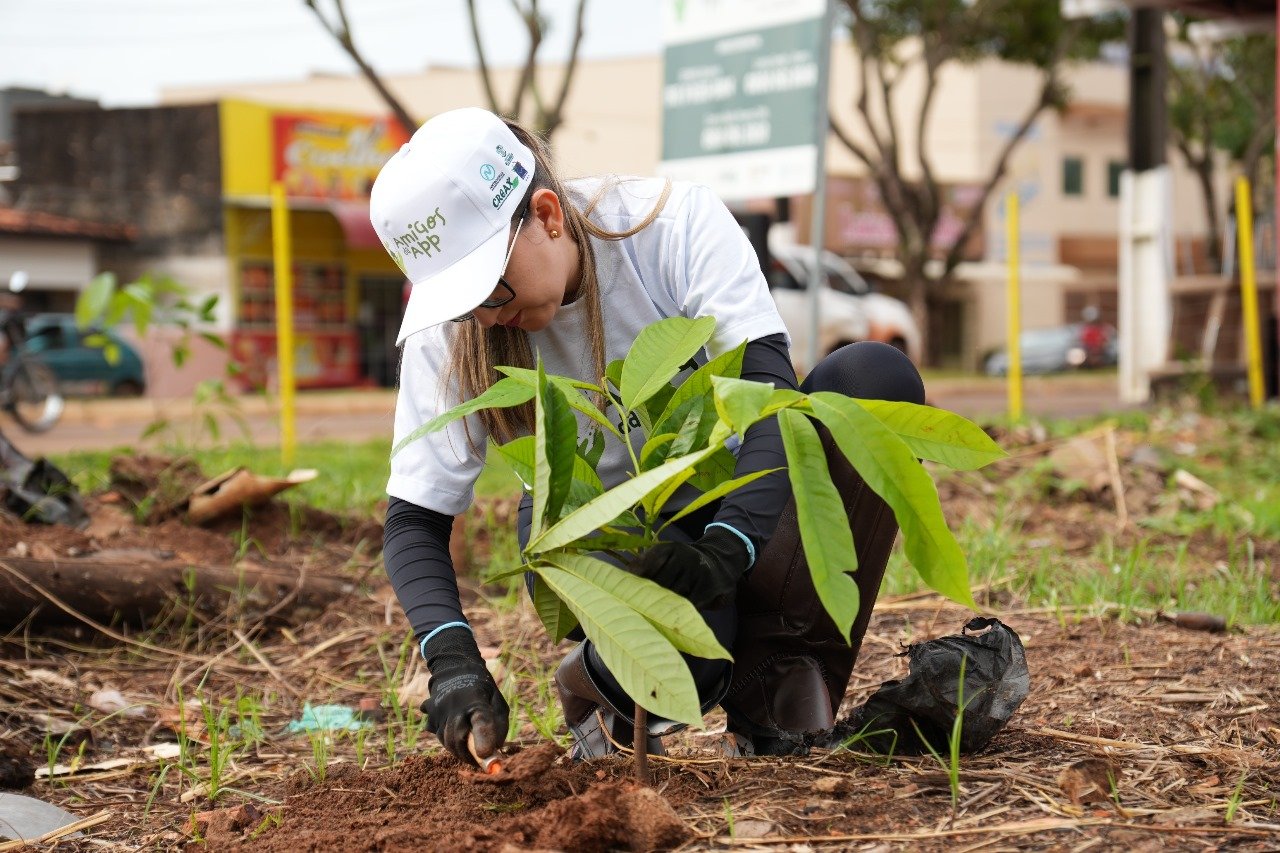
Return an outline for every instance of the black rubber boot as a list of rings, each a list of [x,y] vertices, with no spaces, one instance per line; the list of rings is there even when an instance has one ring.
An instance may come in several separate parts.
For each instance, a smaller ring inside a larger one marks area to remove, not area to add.
[[[635,722],[633,709],[623,710],[600,688],[587,663],[588,640],[573,648],[562,661],[554,677],[568,726],[574,738],[570,756],[575,760],[591,759],[616,753],[619,748],[632,749]],[[684,724],[658,718],[651,718],[648,725],[649,735],[647,745],[648,755],[665,755],[661,736],[685,728]]]

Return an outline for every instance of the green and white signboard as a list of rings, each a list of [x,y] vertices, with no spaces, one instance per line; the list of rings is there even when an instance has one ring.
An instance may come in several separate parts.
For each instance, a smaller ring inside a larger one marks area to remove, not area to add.
[[[821,0],[669,0],[664,6],[664,117],[661,174],[706,184],[726,201],[813,193],[815,186],[821,71],[825,1]]]

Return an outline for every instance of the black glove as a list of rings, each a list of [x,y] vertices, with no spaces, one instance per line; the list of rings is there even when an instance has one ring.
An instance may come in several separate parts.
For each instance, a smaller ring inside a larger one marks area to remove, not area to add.
[[[713,609],[725,606],[731,601],[738,583],[748,569],[749,554],[745,543],[736,534],[722,527],[712,527],[699,539],[691,543],[660,542],[642,554],[629,568],[632,573],[649,579],[683,596],[700,609]]]
[[[429,695],[420,708],[427,716],[427,727],[453,755],[472,765],[477,764],[467,748],[468,735],[472,735],[476,753],[482,758],[492,755],[503,745],[508,729],[509,707],[485,665],[471,631],[461,626],[447,628],[426,642],[423,653],[430,672]]]

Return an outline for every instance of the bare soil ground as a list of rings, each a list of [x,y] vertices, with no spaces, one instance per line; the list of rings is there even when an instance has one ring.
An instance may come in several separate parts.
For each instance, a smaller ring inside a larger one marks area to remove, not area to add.
[[[501,780],[479,776],[440,751],[431,734],[415,734],[396,705],[416,705],[426,686],[420,663],[397,664],[406,626],[378,565],[376,524],[272,505],[208,531],[173,520],[143,525],[109,493],[89,500],[96,523],[89,533],[34,527],[0,514],[0,561],[15,548],[61,555],[129,545],[177,552],[197,565],[248,559],[351,574],[359,589],[317,615],[264,621],[236,607],[215,615],[175,603],[162,625],[146,632],[115,625],[128,642],[113,641],[84,625],[44,628],[32,621],[4,635],[0,655],[0,786],[53,802],[87,819],[80,836],[60,840],[58,849],[367,850],[857,849],[862,850],[1280,850],[1280,630],[1269,626],[1209,634],[1157,620],[1128,623],[1031,607],[996,586],[984,591],[989,609],[1021,634],[1032,676],[1032,692],[1009,726],[979,754],[961,756],[956,800],[945,767],[931,757],[889,759],[859,752],[818,750],[788,758],[726,759],[719,752],[723,720],[713,713],[707,730],[674,736],[667,759],[654,759],[651,789],[635,786],[629,756],[574,765],[522,713]],[[552,648],[527,603],[499,605],[470,582],[463,591],[483,648],[512,686],[513,708],[546,706],[546,674],[566,648]],[[956,632],[971,614],[927,594],[881,599],[844,704],[855,708],[883,681],[905,675],[904,644]],[[1115,496],[1102,489],[1026,507],[1028,536],[1066,571],[1075,570],[1069,558],[1116,524]],[[211,740],[195,698],[217,711],[250,694],[261,699],[251,716],[263,735],[231,755],[217,781],[227,789],[210,801]],[[286,730],[307,702],[358,705],[374,706],[366,736],[345,735],[332,743]],[[942,486],[953,517],[990,511],[982,482],[961,477]],[[485,507],[470,515],[470,557],[482,563],[487,547],[485,528],[504,508]],[[1140,471],[1122,482],[1134,515],[1154,510],[1141,501]],[[1228,543],[1199,541],[1208,565]],[[190,762],[171,744],[188,737]],[[50,762],[49,744],[63,745]]]

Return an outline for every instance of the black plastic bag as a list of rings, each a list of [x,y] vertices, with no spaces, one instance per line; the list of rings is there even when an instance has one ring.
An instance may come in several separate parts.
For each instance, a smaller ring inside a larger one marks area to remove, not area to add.
[[[0,433],[0,506],[27,522],[51,524],[63,524],[79,528],[86,526],[89,519],[76,487],[60,469],[42,456],[33,461],[24,455]]]
[[[947,753],[957,713],[961,665],[964,660],[963,714],[960,741],[960,752],[969,753],[983,748],[1005,725],[1029,693],[1029,673],[1020,637],[996,618],[976,617],[966,624],[962,633],[908,646],[903,654],[909,657],[909,674],[905,679],[888,681],[816,745],[833,748],[852,740],[851,747],[883,753],[920,754],[929,751],[926,742],[942,755]]]

